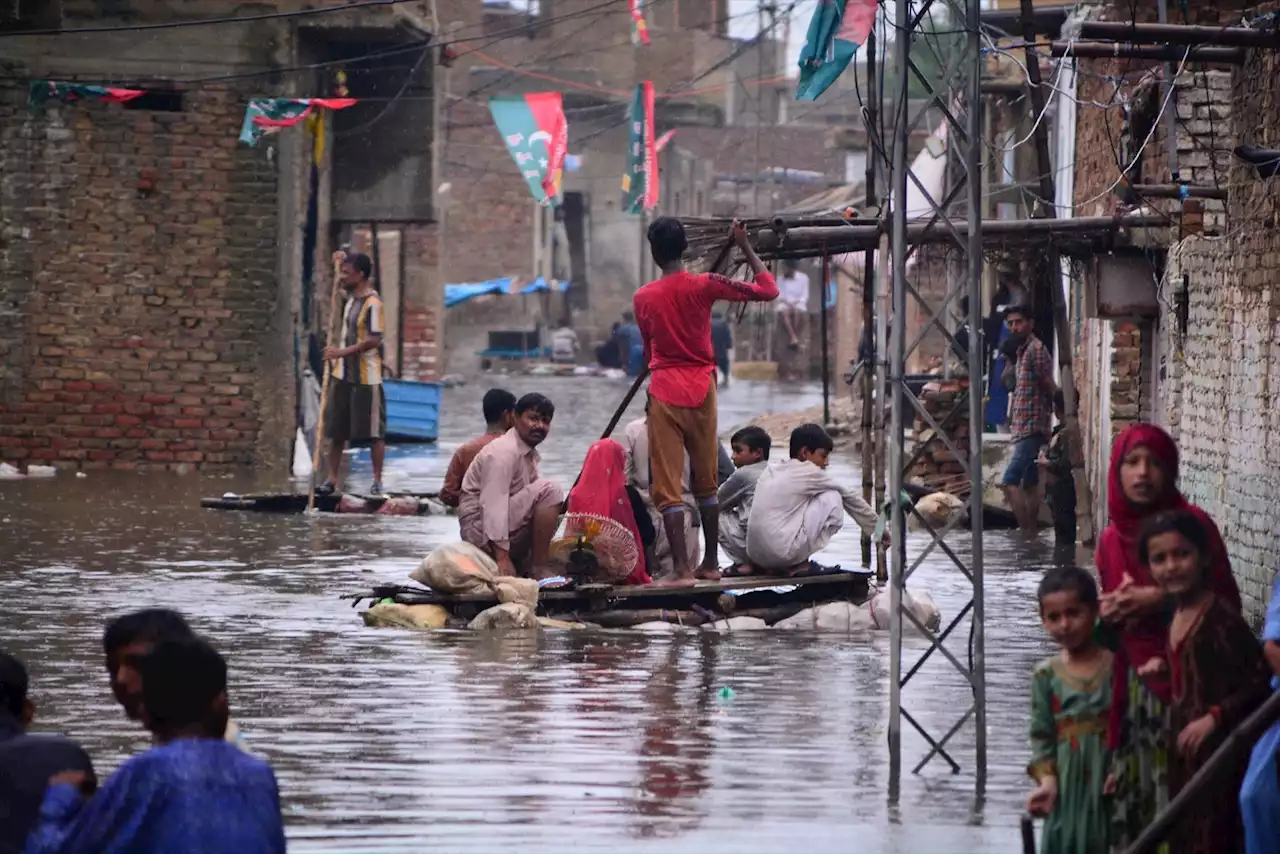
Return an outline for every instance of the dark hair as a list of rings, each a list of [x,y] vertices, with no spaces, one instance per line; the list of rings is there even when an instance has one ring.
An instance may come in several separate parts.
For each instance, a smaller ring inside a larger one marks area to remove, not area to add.
[[[633,312],[628,310],[623,312],[622,315],[623,321],[627,323],[634,323],[635,320],[635,316]]]
[[[7,712],[16,718],[21,717],[24,703],[27,696],[29,682],[26,669],[20,660],[6,653],[0,652],[0,712]]]
[[[166,731],[203,722],[208,718],[214,699],[227,691],[227,666],[221,655],[205,640],[194,637],[160,643],[139,663],[142,680],[143,705],[151,731]]]
[[[1048,570],[1043,577],[1037,589],[1037,601],[1043,605],[1043,599],[1049,595],[1062,592],[1075,592],[1079,601],[1084,605],[1095,607],[1099,604],[1099,592],[1097,584],[1091,574],[1080,566],[1057,566]]]
[[[1006,320],[1013,315],[1016,314],[1029,321],[1034,321],[1034,317],[1031,312],[1030,308],[1022,304],[1014,304],[1006,308],[1004,313]]]
[[[781,265],[783,269],[792,272],[798,271],[798,262],[794,259],[782,259]]]
[[[1149,565],[1149,541],[1159,535],[1169,533],[1178,533],[1192,544],[1197,550],[1202,558],[1206,559],[1211,555],[1212,545],[1209,532],[1196,515],[1188,510],[1181,509],[1162,512],[1151,517],[1143,524],[1138,541],[1138,556],[1143,565]]]
[[[368,255],[361,253],[353,253],[346,256],[345,262],[351,264],[354,269],[358,272],[366,279],[372,276],[373,267],[371,259]]]
[[[549,420],[553,418],[555,410],[555,406],[549,398],[539,393],[529,393],[524,395],[515,403],[514,410],[517,415],[531,410]]]
[[[158,608],[141,610],[124,615],[108,623],[103,640],[104,651],[108,655],[122,647],[141,641],[155,643],[192,638],[194,634],[186,620],[176,611]]]
[[[731,445],[741,445],[751,451],[762,451],[762,458],[768,460],[771,448],[771,438],[768,432],[759,426],[751,425],[740,429],[731,436]]]
[[[1053,403],[1054,407],[1064,410],[1066,409],[1065,400],[1065,395],[1063,390],[1060,388],[1054,392]]]
[[[482,401],[483,417],[488,425],[497,424],[507,412],[511,411],[515,408],[517,401],[513,393],[501,388],[493,388],[486,392]]]
[[[822,426],[814,423],[805,423],[794,429],[790,437],[789,450],[791,459],[798,459],[802,449],[807,449],[811,451],[825,450],[829,452],[833,450],[834,446],[832,439]]]
[[[662,266],[680,259],[688,246],[685,230],[681,222],[677,218],[663,216],[655,220],[649,227],[647,233],[653,259],[657,265]]]
[[[958,301],[958,309],[961,315],[967,320],[969,313],[969,300],[968,295],[961,295]]]

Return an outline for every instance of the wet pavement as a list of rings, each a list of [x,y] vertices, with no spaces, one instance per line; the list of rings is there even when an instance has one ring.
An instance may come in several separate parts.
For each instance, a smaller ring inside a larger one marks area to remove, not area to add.
[[[1052,556],[1048,533],[1038,544],[1001,531],[987,535],[987,656],[990,754],[986,798],[975,800],[971,724],[950,743],[960,774],[935,759],[919,776],[909,773],[928,747],[906,728],[901,803],[888,804],[888,640],[768,632],[720,637],[647,636],[626,632],[484,636],[368,629],[339,594],[402,578],[434,546],[457,537],[454,519],[278,516],[200,510],[200,496],[288,486],[287,479],[91,473],[88,478],[0,483],[0,645],[28,661],[41,728],[81,740],[101,770],[113,768],[148,742],[111,701],[99,648],[104,620],[127,609],[164,605],[182,610],[229,657],[234,713],[253,749],[271,760],[280,780],[291,850],[359,852],[475,851],[744,852],[991,852],[1020,850],[1018,821],[1025,792],[1027,686],[1032,663],[1049,653],[1036,619],[1033,589]],[[627,387],[621,380],[512,377],[507,388],[549,393],[559,410],[543,452],[545,473],[567,484]],[[454,447],[480,430],[483,383],[446,391],[440,446],[389,451],[387,485],[394,489],[436,489]],[[904,705],[936,735],[946,731],[970,700],[960,676],[935,654],[904,690]],[[721,394],[721,425],[737,424],[760,412],[797,410],[821,401],[817,387],[739,383]],[[970,585],[945,556],[936,551],[911,581],[934,596],[946,625],[966,602]],[[854,565],[859,553],[856,526],[851,522],[820,558]],[[836,455],[832,472],[858,483],[851,458]],[[352,485],[368,483],[367,456],[354,459]],[[967,620],[948,647],[964,658]],[[969,553],[967,531],[949,543],[961,555]],[[908,543],[913,555],[927,542],[917,534]],[[907,666],[926,647],[916,639]]]

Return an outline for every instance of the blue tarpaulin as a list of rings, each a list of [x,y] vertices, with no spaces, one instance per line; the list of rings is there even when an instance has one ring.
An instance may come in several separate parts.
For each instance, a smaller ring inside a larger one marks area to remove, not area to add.
[[[549,286],[544,277],[539,277],[532,282],[521,289],[519,293],[523,295],[554,290],[562,292],[567,289],[567,282],[563,282],[558,280],[552,280]]]
[[[444,307],[448,308],[476,297],[493,294],[510,295],[512,291],[514,279],[509,277],[469,284],[449,284],[444,287]],[[551,280],[550,285],[542,276],[520,288],[516,293],[523,295],[544,292],[552,290],[563,292],[567,289],[567,282]]]

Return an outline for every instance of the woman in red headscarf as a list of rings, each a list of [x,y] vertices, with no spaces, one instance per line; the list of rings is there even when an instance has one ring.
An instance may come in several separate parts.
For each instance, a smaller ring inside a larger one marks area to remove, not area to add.
[[[1127,848],[1168,802],[1168,748],[1170,741],[1167,706],[1173,696],[1168,667],[1143,667],[1166,657],[1171,604],[1137,555],[1137,541],[1143,523],[1152,515],[1167,510],[1186,509],[1195,515],[1211,535],[1211,585],[1219,599],[1239,610],[1240,596],[1219,529],[1203,511],[1186,501],[1177,489],[1178,453],[1174,440],[1160,427],[1140,422],[1123,431],[1114,441],[1109,473],[1107,499],[1110,522],[1099,539],[1096,560],[1102,587],[1102,622],[1115,636],[1114,690],[1110,715],[1109,744],[1116,753],[1111,844]]]
[[[603,439],[594,443],[588,450],[580,477],[568,496],[566,513],[609,518],[623,526],[633,537],[638,559],[623,583],[631,585],[649,584],[652,580],[646,570],[644,553],[645,543],[638,525],[631,498],[626,487],[626,453],[621,444],[611,439]]]

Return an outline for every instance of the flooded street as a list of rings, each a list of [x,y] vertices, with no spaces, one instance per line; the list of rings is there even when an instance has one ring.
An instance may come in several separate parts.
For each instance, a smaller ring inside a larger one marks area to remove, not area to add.
[[[106,617],[147,605],[178,608],[229,657],[233,713],[252,748],[272,762],[280,781],[291,850],[359,852],[771,852],[792,850],[882,852],[1010,852],[1019,850],[1018,819],[1025,793],[1027,690],[1032,663],[1049,653],[1034,611],[1033,589],[1052,558],[1051,533],[1030,545],[1003,531],[986,537],[990,776],[985,803],[974,804],[971,725],[949,745],[962,773],[935,759],[919,776],[909,774],[927,747],[904,722],[904,784],[899,807],[887,806],[888,634],[866,639],[768,632],[720,637],[565,632],[506,637],[368,629],[340,594],[398,581],[434,546],[457,538],[456,519],[332,516],[314,518],[200,510],[200,496],[289,486],[285,479],[90,472],[88,478],[0,483],[0,645],[28,662],[41,729],[64,732],[84,744],[101,770],[112,769],[148,742],[111,701],[99,645]],[[551,435],[543,447],[543,472],[567,485],[627,387],[623,381],[514,377],[502,384],[516,392],[544,391],[558,404]],[[455,446],[482,429],[479,400],[489,385],[484,382],[446,391],[440,446],[389,451],[386,478],[389,489],[436,489]],[[904,690],[907,709],[940,737],[970,701],[960,676],[936,654]],[[722,429],[763,412],[796,410],[821,401],[817,387],[739,383],[721,394]],[[911,581],[933,595],[947,625],[967,598],[968,582],[939,551]],[[858,563],[858,530],[852,521],[821,557],[826,563]],[[836,453],[833,472],[856,483],[852,456]],[[350,481],[359,488],[369,482],[368,457],[359,456]],[[954,635],[948,649],[963,658],[967,622]],[[950,545],[967,554],[968,532],[959,532]],[[928,542],[922,534],[908,543],[911,556]]]

